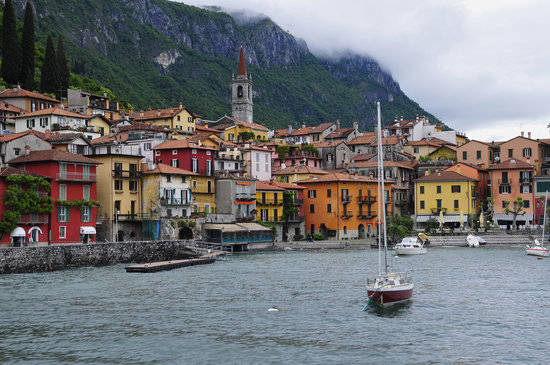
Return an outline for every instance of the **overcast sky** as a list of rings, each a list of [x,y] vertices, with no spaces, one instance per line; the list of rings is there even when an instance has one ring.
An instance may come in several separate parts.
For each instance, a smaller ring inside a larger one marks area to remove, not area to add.
[[[347,49],[376,58],[393,76],[407,95],[456,130],[465,131],[470,138],[486,140],[499,140],[519,135],[520,131],[531,131],[537,138],[550,138],[550,133],[546,127],[550,119],[550,1],[538,0],[362,0],[182,0],[186,3],[196,5],[215,5],[234,10],[247,9],[265,14],[294,36],[304,39],[314,54],[336,54]]]

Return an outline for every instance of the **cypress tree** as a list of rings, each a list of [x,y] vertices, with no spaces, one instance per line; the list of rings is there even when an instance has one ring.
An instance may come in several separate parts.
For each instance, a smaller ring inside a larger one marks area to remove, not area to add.
[[[21,70],[19,80],[23,84],[25,89],[32,90],[34,85],[35,61],[34,63],[35,53],[35,40],[34,17],[32,6],[30,1],[27,1],[26,5],[21,45],[22,56],[21,63]]]
[[[40,91],[44,93],[55,93],[58,88],[57,63],[53,39],[50,34],[47,39],[46,46],[45,55],[43,64],[42,69],[40,87]]]
[[[16,21],[14,9],[12,2],[12,0],[6,0],[5,2],[2,25],[2,64],[0,73],[4,80],[9,84],[16,84],[19,78],[20,64],[20,56],[21,56],[16,28]]]
[[[57,68],[58,86],[58,90],[57,94],[60,99],[67,90],[69,86],[70,76],[68,65],[64,50],[63,41],[61,35],[58,38],[58,43],[56,52],[57,60]]]

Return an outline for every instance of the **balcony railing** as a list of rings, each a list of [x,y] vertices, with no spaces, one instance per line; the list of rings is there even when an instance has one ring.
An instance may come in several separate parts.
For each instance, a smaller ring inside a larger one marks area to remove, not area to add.
[[[357,202],[360,204],[372,204],[376,202],[376,198],[375,196],[367,195],[365,196],[358,196],[357,198]]]
[[[48,215],[46,214],[24,214],[26,215],[21,215],[21,217],[18,223],[21,224],[44,224],[48,222]]]
[[[237,222],[248,222],[257,220],[255,215],[239,215],[241,216],[237,216],[236,219]]]
[[[358,217],[360,219],[372,219],[376,217],[377,215],[373,213],[361,213],[363,214],[359,214]]]
[[[186,206],[190,204],[190,201],[186,199],[170,198],[161,198],[160,200],[162,205],[175,206]]]
[[[347,204],[351,202],[352,197],[349,195],[342,195],[341,198],[343,204]]]
[[[444,214],[447,212],[447,208],[432,208],[431,210],[432,214],[440,214],[441,210]]]
[[[348,219],[352,217],[353,215],[351,213],[347,212],[345,213],[343,213],[341,217],[343,218],[341,219]]]
[[[86,174],[85,174],[81,172],[61,172],[56,174],[56,179],[58,180],[71,181],[96,181],[98,175],[90,173]]]
[[[277,200],[273,199],[256,199],[256,204],[266,206],[279,206],[283,205],[283,201],[278,199]]]
[[[505,180],[499,179],[499,185],[510,185],[510,180]]]
[[[137,178],[141,176],[141,172],[140,171],[132,170],[124,170],[114,169],[113,172],[113,177],[118,178]]]
[[[248,194],[241,193],[237,193],[236,196],[236,200],[239,201],[255,201],[257,196]]]

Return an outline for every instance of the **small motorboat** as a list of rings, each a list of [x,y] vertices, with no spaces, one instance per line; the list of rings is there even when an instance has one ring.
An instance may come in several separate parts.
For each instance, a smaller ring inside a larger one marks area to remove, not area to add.
[[[466,242],[468,247],[476,247],[483,246],[487,244],[486,240],[479,236],[476,236],[472,234],[469,234],[466,238]]]
[[[534,243],[534,244],[526,246],[526,251],[527,255],[546,257],[550,256],[550,249],[546,247],[545,247],[536,239],[535,238]]]
[[[427,249],[419,238],[415,237],[404,237],[401,242],[396,244],[394,248],[397,255],[414,255],[425,254],[427,253]]]

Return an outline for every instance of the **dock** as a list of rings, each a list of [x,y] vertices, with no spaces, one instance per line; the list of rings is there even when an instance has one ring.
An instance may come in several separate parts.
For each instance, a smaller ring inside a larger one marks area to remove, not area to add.
[[[201,258],[191,259],[177,260],[157,262],[150,263],[130,266],[126,267],[126,272],[137,273],[146,273],[170,270],[183,267],[214,263],[216,261],[215,257],[199,257]]]

